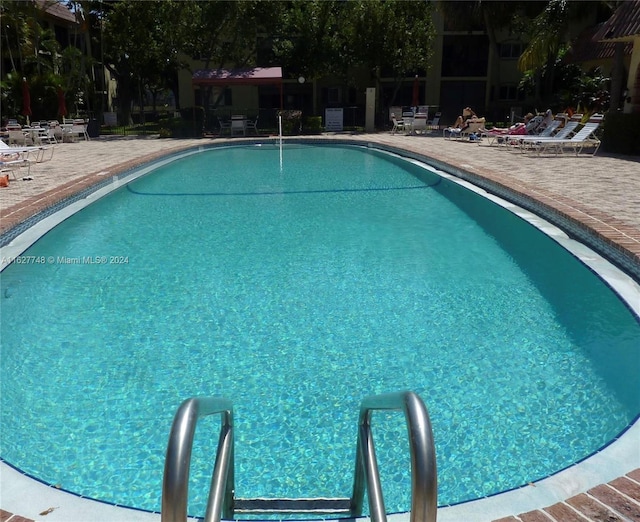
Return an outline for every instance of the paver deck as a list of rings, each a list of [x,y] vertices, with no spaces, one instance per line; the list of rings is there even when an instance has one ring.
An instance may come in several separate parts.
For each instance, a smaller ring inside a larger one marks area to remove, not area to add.
[[[364,144],[377,144],[451,167],[454,173],[501,195],[508,194],[518,202],[557,216],[576,227],[573,231],[607,243],[619,253],[621,262],[635,279],[640,280],[640,157],[610,155],[600,152],[595,157],[566,155],[532,155],[476,143],[446,140],[439,134],[420,136],[391,135],[387,133],[353,135],[345,134],[315,136],[319,140],[345,139]],[[151,137],[145,138],[104,137],[90,141],[55,145],[53,158],[49,161],[33,165],[31,169],[33,180],[23,181],[20,171],[7,188],[0,188],[0,234],[11,230],[26,219],[93,184],[164,155],[185,149],[230,141],[221,139],[164,140]],[[567,496],[566,500],[537,508],[499,519],[500,522],[640,521],[640,469],[630,469],[624,476]],[[7,499],[0,497],[0,522],[30,522],[34,520],[4,510]],[[48,513],[36,512],[37,520],[66,520],[56,516],[56,508]],[[1,491],[6,491],[7,472],[0,479]],[[480,512],[462,520],[485,520]],[[639,461],[637,453],[630,458],[631,463]]]

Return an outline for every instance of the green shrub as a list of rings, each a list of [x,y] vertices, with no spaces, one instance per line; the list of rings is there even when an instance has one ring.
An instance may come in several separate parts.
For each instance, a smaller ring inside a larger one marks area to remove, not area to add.
[[[306,118],[304,126],[304,131],[309,134],[320,134],[322,130],[322,116],[311,116]]]
[[[298,110],[283,110],[278,113],[282,118],[282,129],[283,135],[296,135],[300,133],[302,125],[302,111]]]
[[[169,120],[161,122],[161,127],[163,127],[162,136],[168,130],[173,138],[186,138],[193,137],[198,138],[202,137],[204,128],[204,107],[188,107],[180,110],[180,118],[170,118]]]
[[[604,129],[602,139],[602,150],[613,153],[635,155],[640,155],[640,114],[636,113],[629,114],[618,112],[611,112],[606,114],[603,125]]]

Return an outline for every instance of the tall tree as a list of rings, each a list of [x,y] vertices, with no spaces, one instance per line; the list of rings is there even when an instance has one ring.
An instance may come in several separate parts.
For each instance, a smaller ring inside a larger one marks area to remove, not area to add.
[[[363,66],[369,70],[376,85],[376,91],[380,92],[382,72],[384,67],[388,67],[395,81],[394,93],[390,102],[394,102],[395,95],[404,80],[420,71],[426,70],[432,53],[432,43],[435,33],[432,17],[432,3],[425,0],[408,1],[398,0],[379,1],[353,0],[346,4],[345,18],[348,22],[345,35],[350,49],[347,55],[347,60],[350,65]],[[382,101],[378,95],[378,112]]]
[[[144,91],[155,87],[166,79],[177,76],[177,71],[185,66],[178,53],[186,45],[184,39],[196,6],[196,2],[182,2],[170,0],[157,0],[142,2],[131,0],[123,0],[108,4],[108,9],[104,14],[104,43],[105,65],[118,82],[119,120],[126,123],[131,121],[131,104],[134,99],[138,99],[142,107]]]
[[[550,0],[542,11],[534,18],[521,26],[529,38],[528,44],[518,61],[518,65],[521,71],[534,78],[536,100],[540,103],[549,98],[555,89],[554,80],[556,67],[560,65],[558,57],[565,52],[570,45],[572,35],[569,30],[579,21],[595,14],[601,7],[600,2],[559,0]]]
[[[240,2],[231,2],[224,0],[215,0],[195,3],[195,11],[188,23],[190,38],[186,38],[187,44],[182,50],[189,56],[203,63],[204,68],[248,67],[257,65],[256,45],[260,32],[271,31],[279,22],[278,13],[285,4],[281,2],[267,2],[256,0],[247,0]],[[217,100],[211,100],[212,88],[207,88],[204,92],[204,107],[217,106],[223,95],[223,88],[219,92]]]

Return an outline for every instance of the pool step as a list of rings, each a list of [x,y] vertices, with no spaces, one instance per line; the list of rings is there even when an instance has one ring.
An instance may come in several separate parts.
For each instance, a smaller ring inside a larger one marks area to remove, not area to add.
[[[255,514],[290,513],[338,514],[349,514],[351,509],[351,498],[254,498],[248,499],[236,498],[234,501],[234,513]]]

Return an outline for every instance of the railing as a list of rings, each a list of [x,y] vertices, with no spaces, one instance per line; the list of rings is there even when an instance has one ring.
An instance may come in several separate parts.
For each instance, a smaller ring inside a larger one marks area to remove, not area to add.
[[[371,429],[371,413],[376,410],[403,410],[408,430],[411,461],[411,522],[435,522],[437,515],[437,471],[435,449],[430,421],[426,407],[418,395],[413,392],[399,392],[366,397],[361,404],[358,435],[358,442],[352,499],[352,516],[361,516],[365,484],[368,492],[370,515],[372,522],[386,522],[386,514]]]
[[[190,398],[183,402],[176,413],[170,434],[165,463],[162,498],[161,522],[187,522],[188,487],[192,447],[197,422],[201,417],[221,413],[222,421],[217,452],[205,517],[206,522],[220,521],[221,516],[232,519],[233,513],[234,479],[233,436],[233,409],[231,401],[217,397]]]
[[[435,522],[437,515],[437,474],[435,450],[430,421],[426,407],[418,395],[412,392],[399,392],[367,397],[361,402],[353,491],[350,499],[327,498],[305,499],[234,499],[233,410],[230,400],[214,397],[188,399],[179,407],[172,426],[166,457],[162,497],[162,522],[186,522],[189,473],[194,434],[199,418],[214,414],[221,414],[222,420],[217,453],[204,522],[219,522],[221,518],[232,519],[236,508],[239,512],[256,513],[347,513],[351,518],[362,515],[365,487],[368,492],[371,522],[387,522],[386,514],[371,428],[371,414],[377,410],[402,410],[407,424],[411,459],[411,505],[410,522]]]

